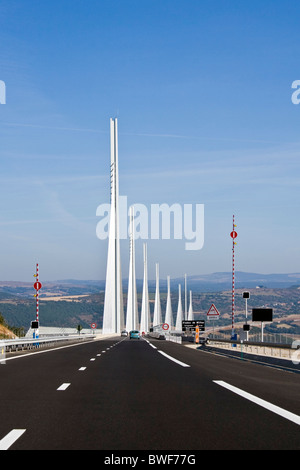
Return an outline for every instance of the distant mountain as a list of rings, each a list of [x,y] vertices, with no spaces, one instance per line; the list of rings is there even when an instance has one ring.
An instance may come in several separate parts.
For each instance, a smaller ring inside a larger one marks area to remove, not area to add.
[[[286,288],[294,286],[300,286],[300,273],[276,274],[266,274],[250,273],[239,271],[235,271],[235,288],[263,288],[261,287],[269,288]],[[232,288],[232,272],[217,272],[210,274],[189,276],[187,280],[188,288],[196,292],[199,291],[218,291],[227,290]],[[172,282],[180,281],[183,285],[183,279],[177,279]]]
[[[239,271],[235,271],[235,286],[237,289],[258,288],[288,288],[294,286],[300,286],[300,273],[276,274],[266,274],[250,273]],[[232,272],[216,272],[211,274],[196,275],[188,276],[187,279],[187,289],[196,292],[211,292],[231,290],[232,286]],[[184,277],[171,279],[171,289],[173,290],[178,289],[178,284],[181,284],[183,290],[184,288]],[[161,278],[160,283],[161,290],[164,291],[167,289],[167,281]],[[149,290],[155,290],[155,281],[149,281]],[[137,285],[138,287],[142,286],[142,280],[137,280]]]
[[[235,287],[238,289],[263,288],[287,288],[295,286],[300,286],[300,273],[274,274],[268,274],[250,273],[239,271],[235,271]],[[53,294],[66,295],[92,294],[105,291],[105,280],[86,280],[64,279],[66,280],[49,281],[42,281],[43,287],[42,294],[50,290]],[[232,284],[232,272],[217,272],[209,274],[187,276],[187,289],[196,292],[214,292],[231,290]],[[28,296],[32,297],[33,291],[33,287],[32,283],[19,282],[15,281],[0,281],[0,300],[4,294],[12,296]],[[184,289],[184,276],[177,278],[171,278],[171,289],[176,292],[180,283],[183,291]],[[161,277],[160,282],[160,288],[163,293],[167,290],[167,280]],[[155,280],[149,280],[148,284],[150,293],[155,291]],[[143,279],[137,279],[137,291],[142,292]],[[123,277],[123,288],[125,294],[127,292],[128,280]]]
[[[235,288],[260,288],[288,288],[294,286],[300,286],[300,273],[274,274],[264,274],[235,271]],[[232,272],[217,272],[209,274],[187,276],[187,288],[196,292],[211,292],[229,290],[232,286]],[[86,280],[82,281],[69,279],[70,280],[59,280],[52,284],[62,284],[81,287],[88,286],[94,291],[95,287],[103,291],[105,288],[105,281]],[[184,276],[180,278],[175,278],[171,279],[171,290],[177,290],[180,283],[184,290]],[[162,292],[167,290],[167,280],[161,277],[160,282],[160,288]],[[155,280],[149,280],[148,283],[150,292],[155,290]],[[143,280],[137,278],[137,289],[142,291]],[[123,284],[124,292],[127,292],[128,280],[123,278]]]

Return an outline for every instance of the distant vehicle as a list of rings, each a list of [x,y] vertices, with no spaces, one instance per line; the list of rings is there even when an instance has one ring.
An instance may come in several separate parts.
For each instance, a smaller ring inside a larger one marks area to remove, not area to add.
[[[130,331],[130,339],[134,338],[135,339],[140,339],[140,332],[137,330],[134,330]]]
[[[122,330],[121,332],[121,336],[128,336],[128,332],[126,330]]]

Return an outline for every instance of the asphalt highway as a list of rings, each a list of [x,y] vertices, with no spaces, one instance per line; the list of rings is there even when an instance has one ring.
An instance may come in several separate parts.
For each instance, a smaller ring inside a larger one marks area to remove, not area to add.
[[[153,339],[131,340],[127,338],[113,337],[72,346],[10,358],[0,368],[0,450],[46,450],[165,451],[176,452],[208,450],[300,450],[300,374],[275,369],[262,365],[230,358],[172,343]]]

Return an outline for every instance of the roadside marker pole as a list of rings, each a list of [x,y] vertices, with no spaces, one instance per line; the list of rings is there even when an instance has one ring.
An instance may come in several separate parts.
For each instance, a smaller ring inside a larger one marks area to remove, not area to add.
[[[39,292],[37,289],[36,294],[36,321],[39,322]],[[39,280],[39,267],[37,262],[36,267],[36,281],[38,284]],[[39,330],[37,330],[37,339],[39,336]]]
[[[234,324],[235,296],[235,243],[235,239],[237,236],[237,231],[236,233],[235,229],[236,226],[234,222],[235,222],[234,215],[233,216],[233,229],[230,235],[233,240],[232,257],[232,338],[233,340],[234,332]]]
[[[39,290],[41,289],[42,285],[39,281],[39,266],[37,262],[36,267],[36,274],[34,274],[35,279],[36,277],[36,281],[34,284],[34,289],[36,290],[36,294],[34,295],[36,298],[36,316],[37,328],[34,332],[34,338],[39,338],[39,294]]]

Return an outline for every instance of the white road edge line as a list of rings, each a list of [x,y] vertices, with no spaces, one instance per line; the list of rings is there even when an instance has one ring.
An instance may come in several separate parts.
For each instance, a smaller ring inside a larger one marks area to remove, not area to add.
[[[176,363],[182,366],[183,367],[189,367],[191,366],[178,360],[169,355],[162,351],[158,350],[159,353]]]
[[[68,383],[63,383],[58,389],[57,387],[57,391],[64,391],[72,384]]]
[[[300,425],[300,416],[292,413],[271,403],[257,397],[251,394],[229,384],[223,381],[212,381],[215,383],[253,402],[267,409],[272,412],[281,416],[293,422],[298,425]]]
[[[14,443],[17,440],[21,437],[26,430],[24,429],[14,429],[3,438],[0,442],[0,451],[8,450]]]

